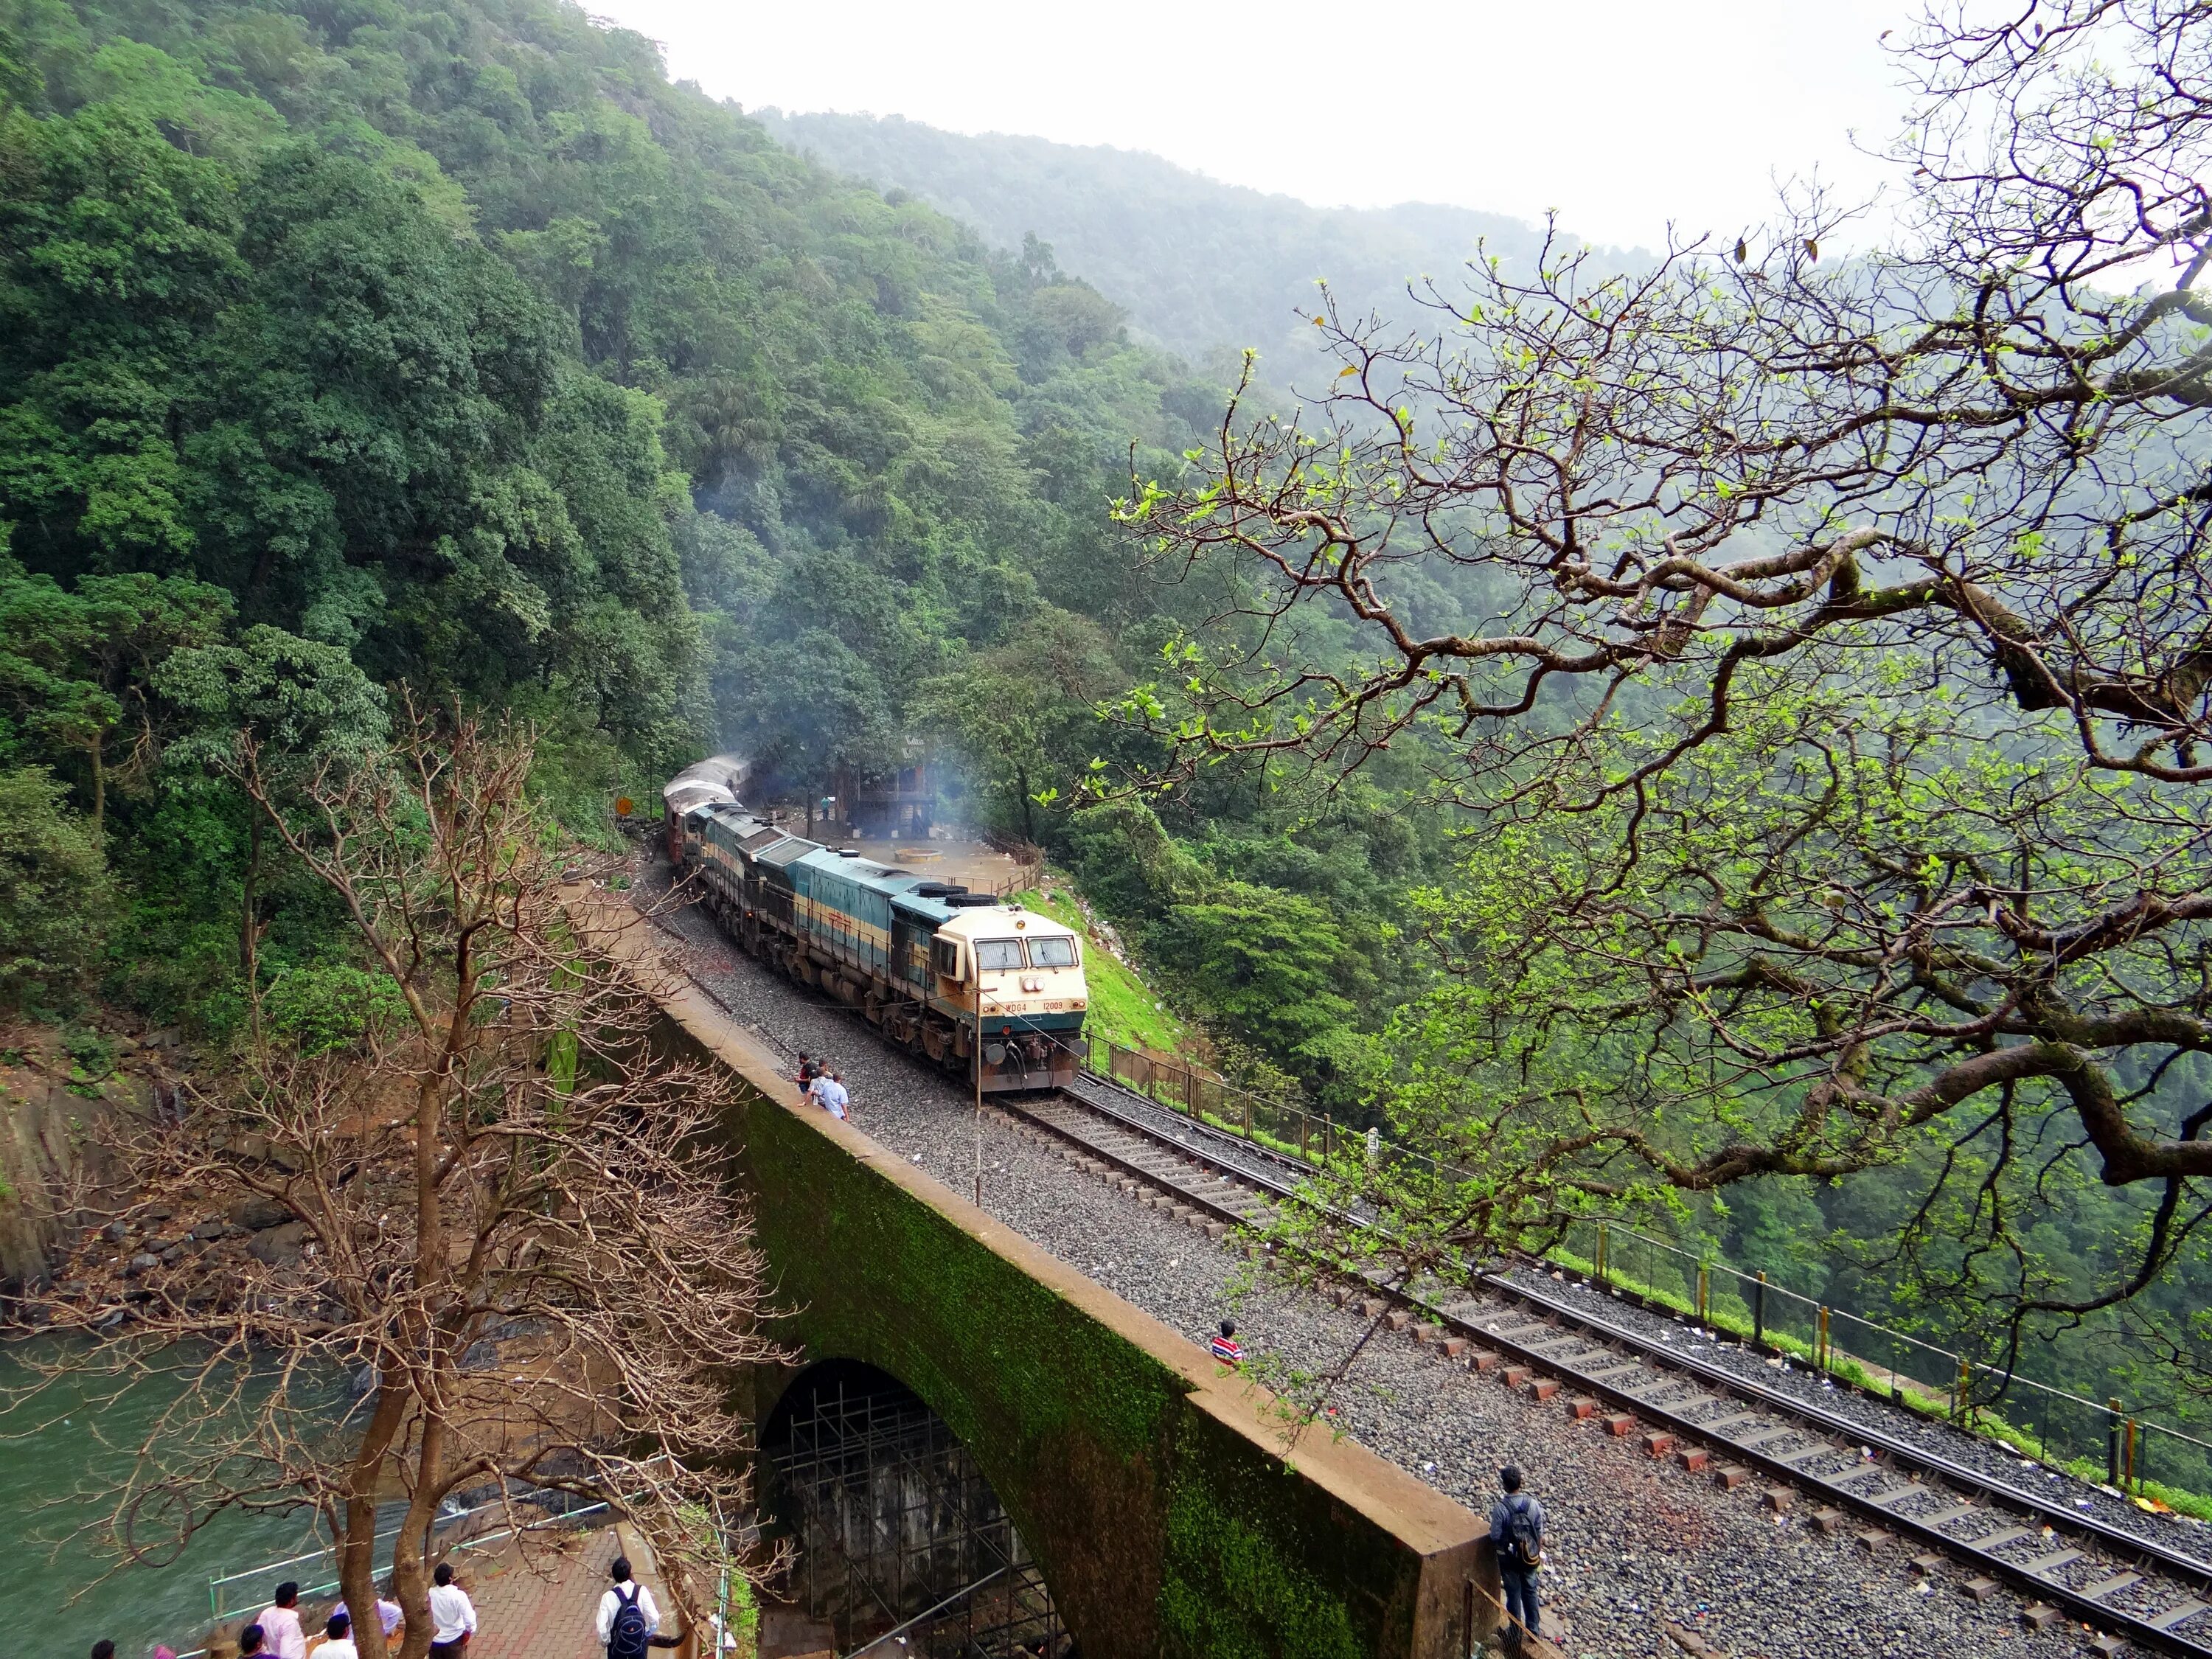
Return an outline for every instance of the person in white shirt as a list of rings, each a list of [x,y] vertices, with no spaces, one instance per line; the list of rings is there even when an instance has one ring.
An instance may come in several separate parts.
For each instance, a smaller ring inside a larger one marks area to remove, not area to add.
[[[318,1644],[314,1650],[317,1659],[359,1659],[358,1650],[351,1637],[351,1623],[347,1614],[339,1611],[331,1614],[325,1626],[325,1639]]]
[[[434,1574],[434,1585],[428,1595],[428,1607],[433,1629],[429,1652],[437,1659],[459,1659],[469,1640],[477,1629],[477,1613],[467,1594],[454,1582],[453,1569],[449,1563],[440,1563]]]
[[[810,1088],[816,1103],[832,1115],[842,1120],[848,1119],[849,1096],[838,1073],[831,1071],[817,1078]]]
[[[286,1581],[276,1585],[272,1604],[252,1620],[263,1632],[263,1652],[271,1659],[306,1659],[306,1638],[297,1607],[298,1589],[295,1582]]]
[[[397,1634],[404,1622],[404,1611],[398,1602],[390,1599],[385,1593],[390,1587],[388,1583],[379,1589],[374,1603],[386,1648],[388,1651],[396,1646]],[[332,1612],[347,1613],[350,1621],[350,1610],[342,1600]]]
[[[642,1659],[641,1655],[617,1652],[616,1620],[624,1605],[634,1601],[643,1618],[647,1641],[653,1646],[673,1645],[672,1638],[663,1640],[653,1639],[659,1621],[659,1613],[649,1589],[634,1581],[629,1560],[619,1556],[611,1564],[612,1587],[604,1592],[597,1612],[596,1628],[598,1640],[607,1650],[611,1659]]]

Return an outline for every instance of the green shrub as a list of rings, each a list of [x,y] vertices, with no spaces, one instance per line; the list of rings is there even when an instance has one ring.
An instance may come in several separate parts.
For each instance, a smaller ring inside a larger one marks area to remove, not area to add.
[[[280,973],[264,994],[263,1007],[270,1032],[310,1054],[348,1046],[360,1040],[372,1025],[404,1011],[399,989],[387,975],[343,964],[329,963],[296,966]]]
[[[51,1006],[76,998],[100,953],[110,903],[110,887],[103,847],[98,834],[64,805],[67,791],[44,767],[0,770],[0,1007]]]

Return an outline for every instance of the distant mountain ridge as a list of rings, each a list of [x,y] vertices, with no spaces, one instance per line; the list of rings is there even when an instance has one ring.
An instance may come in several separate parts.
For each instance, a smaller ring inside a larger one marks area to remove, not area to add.
[[[1057,262],[1127,309],[1136,329],[1196,362],[1221,349],[1257,346],[1266,356],[1306,350],[1316,277],[1325,277],[1346,307],[1408,318],[1406,282],[1424,274],[1447,280],[1482,246],[1511,261],[1531,257],[1540,244],[1540,228],[1505,216],[1444,205],[1407,204],[1383,210],[1326,209],[1206,178],[1148,153],[1004,134],[959,136],[899,117],[786,112],[769,108],[747,112],[782,143],[839,171],[917,196],[1004,247],[1019,249],[1028,232],[1051,245]]]

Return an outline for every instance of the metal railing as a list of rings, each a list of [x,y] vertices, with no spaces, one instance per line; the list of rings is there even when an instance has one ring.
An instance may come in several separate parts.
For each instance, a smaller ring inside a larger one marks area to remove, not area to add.
[[[1740,1269],[1709,1251],[1692,1250],[1614,1221],[1590,1218],[1571,1221],[1553,1259],[1584,1273],[1601,1287],[1626,1291],[1772,1353],[1795,1358],[1809,1368],[2002,1441],[2039,1461],[2135,1495],[2157,1486],[2197,1493],[2212,1492],[2212,1441],[2132,1410],[2116,1396],[2099,1401],[1931,1342],[1776,1282],[1766,1273]]]
[[[289,1578],[298,1582],[301,1573],[319,1571],[323,1576],[313,1582],[299,1582],[300,1597],[309,1601],[338,1592],[334,1546],[325,1543],[314,1549],[246,1570],[210,1577],[210,1618],[216,1625],[260,1609],[274,1585]],[[441,1553],[477,1548],[521,1532],[567,1525],[610,1510],[603,1502],[528,1522],[518,1528],[501,1526],[479,1532],[466,1532],[465,1523],[495,1511],[504,1513],[507,1506],[497,1499],[438,1517],[433,1524],[433,1540],[444,1539]],[[389,1550],[399,1530],[396,1528],[377,1533],[371,1547],[390,1565]],[[241,1603],[225,1605],[240,1586],[259,1585]],[[455,1540],[451,1535],[456,1528],[465,1534]]]
[[[1812,1369],[2003,1442],[2054,1467],[2138,1496],[2155,1486],[2212,1495],[2212,1440],[2154,1419],[2116,1399],[2093,1400],[1964,1354],[1781,1285],[1763,1273],[1738,1268],[1709,1251],[1692,1250],[1612,1219],[1567,1218],[1548,1258],[1609,1288],[1623,1289],[1774,1353],[1794,1356]],[[1373,1166],[1444,1184],[1469,1178],[1462,1169],[1284,1101],[1259,1094],[1171,1058],[1088,1036],[1085,1068],[1206,1125],[1340,1177]]]
[[[1210,1127],[1240,1135],[1261,1147],[1303,1160],[1323,1172],[1347,1171],[1362,1164],[1403,1168],[1431,1178],[1464,1179],[1457,1168],[1382,1138],[1376,1131],[1340,1123],[1328,1114],[1314,1114],[1291,1103],[1240,1087],[1226,1079],[1164,1056],[1125,1047],[1103,1038],[1085,1036],[1088,1052],[1080,1057],[1085,1068]]]

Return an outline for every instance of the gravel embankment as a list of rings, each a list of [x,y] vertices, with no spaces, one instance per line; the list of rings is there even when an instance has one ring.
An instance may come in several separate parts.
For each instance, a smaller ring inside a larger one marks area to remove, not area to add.
[[[1919,1659],[1926,1656],[2057,1656],[2085,1650],[2078,1626],[2031,1635],[2021,1624],[2021,1601],[2007,1590],[1980,1604],[1961,1594],[1965,1570],[1948,1566],[1929,1582],[1911,1578],[1900,1544],[1869,1558],[1844,1536],[1820,1537],[1802,1516],[1767,1514],[1754,1484],[1729,1493],[1583,1423],[1476,1376],[1402,1336],[1374,1334],[1333,1396],[1343,1431],[1480,1514],[1493,1501],[1498,1466],[1517,1461],[1550,1514],[1547,1604],[1565,1617],[1567,1649],[1578,1656],[1681,1655],[1663,1628],[1678,1622],[1736,1659]],[[824,1054],[851,1086],[857,1127],[964,1195],[981,1168],[983,1206],[1030,1239],[1136,1305],[1200,1342],[1224,1316],[1276,1375],[1317,1376],[1340,1366],[1369,1332],[1368,1322],[1310,1293],[1272,1283],[1242,1290],[1245,1258],[1078,1171],[1055,1150],[990,1121],[977,1127],[969,1097],[956,1084],[880,1044],[855,1018],[779,980],[733,950],[696,910],[666,919],[694,975],[734,1016],[787,1051]]]
[[[1513,1277],[1531,1293],[1653,1340],[1682,1344],[1701,1358],[1761,1387],[1796,1397],[1838,1417],[1962,1467],[2049,1510],[2068,1509],[2199,1561],[2212,1573],[2212,1526],[2189,1519],[2147,1513],[2108,1490],[2014,1455],[2001,1444],[1839,1386],[1813,1370],[1793,1364],[1782,1365],[1733,1341],[1707,1341],[1685,1326],[1579,1283],[1549,1281],[1522,1270]]]

